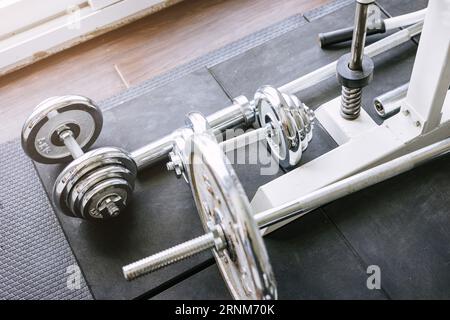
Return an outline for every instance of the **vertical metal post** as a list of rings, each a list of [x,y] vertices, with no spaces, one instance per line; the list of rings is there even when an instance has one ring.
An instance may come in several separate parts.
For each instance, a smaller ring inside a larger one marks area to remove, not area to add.
[[[349,68],[353,70],[361,70],[366,36],[367,22],[368,4],[362,3],[358,1],[356,5],[355,19],[354,26],[354,30],[352,40],[351,50],[352,56],[349,64]]]
[[[354,28],[352,40],[351,53],[349,57],[343,56],[339,61],[337,67],[338,79],[342,85],[341,102],[341,113],[342,117],[348,120],[353,120],[359,117],[362,105],[362,88],[369,83],[372,78],[372,72],[369,74],[365,74],[363,65],[365,41],[366,35],[368,9],[369,5],[375,1],[373,0],[356,0],[356,6]],[[359,76],[368,81],[358,81]],[[373,70],[373,62],[371,67]]]
[[[422,133],[430,132],[440,124],[442,115],[442,110],[445,99],[450,83],[450,0],[430,0],[425,18],[423,29],[412,73],[405,106],[403,107],[404,115],[410,117],[414,124],[421,127]]]

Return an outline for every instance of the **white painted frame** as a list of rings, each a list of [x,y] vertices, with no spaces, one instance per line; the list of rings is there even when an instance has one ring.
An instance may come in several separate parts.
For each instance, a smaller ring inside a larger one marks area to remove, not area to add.
[[[43,11],[28,23],[13,22],[14,18],[2,17],[0,8],[0,25],[4,25],[5,35],[16,27],[20,29],[11,36],[0,38],[0,75],[3,75],[77,44],[93,38],[108,31],[119,27],[181,1],[181,0],[60,0],[32,0],[37,5],[42,6],[49,2],[62,2],[47,8],[50,15],[47,20],[43,16]],[[72,3],[79,7],[66,7]],[[21,0],[16,5],[23,5],[22,1],[29,0]],[[20,20],[27,20],[26,15]],[[64,6],[67,10],[62,11]]]

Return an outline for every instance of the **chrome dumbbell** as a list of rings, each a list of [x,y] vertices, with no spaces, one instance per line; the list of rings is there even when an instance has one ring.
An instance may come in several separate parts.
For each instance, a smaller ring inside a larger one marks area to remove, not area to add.
[[[264,86],[256,91],[254,100],[250,101],[242,95],[234,99],[234,104],[231,106],[206,117],[209,125],[215,135],[219,135],[230,129],[241,127],[248,128],[252,126],[256,128],[263,126],[268,122],[279,124],[281,129],[285,133],[286,141],[273,141],[272,146],[278,146],[281,148],[280,152],[273,148],[269,148],[278,159],[281,166],[287,169],[296,165],[301,154],[302,149],[298,147],[295,143],[301,141],[301,145],[304,151],[312,136],[314,113],[294,95],[290,95],[282,93],[276,88],[269,86]],[[131,153],[136,162],[139,169],[142,169],[167,158],[170,154],[173,148],[173,143],[176,138],[177,133],[176,131]],[[294,131],[299,128],[299,135]]]
[[[54,185],[53,196],[54,203],[65,213],[72,216],[89,219],[103,219],[117,216],[126,204],[132,193],[137,172],[137,168],[134,161],[126,151],[114,147],[101,148],[84,153],[95,141],[99,135],[102,128],[103,120],[101,111],[92,101],[84,97],[74,95],[49,98],[38,105],[25,123],[22,132],[22,146],[26,153],[35,161],[50,164],[62,162],[74,159],[59,175]]]
[[[276,284],[271,265],[259,229],[290,218],[303,215],[325,204],[410,170],[426,161],[450,151],[450,138],[372,168],[327,186],[280,206],[257,214],[253,214],[247,197],[231,165],[212,135],[207,131],[191,134],[184,137],[184,142],[177,144],[188,166],[187,171],[196,205],[206,234],[123,267],[123,273],[126,280],[131,280],[190,257],[211,248],[222,275],[234,299],[275,299],[277,295]]]
[[[173,150],[174,141],[178,138],[176,131],[167,136],[130,153],[117,148],[101,148],[82,155],[79,149],[87,149],[99,135],[102,124],[102,117],[99,108],[89,99],[78,96],[65,96],[48,99],[39,105],[25,123],[22,134],[23,147],[27,154],[36,161],[44,163],[55,163],[69,160],[72,154],[76,159],[65,168],[56,180],[53,195],[54,202],[63,212],[70,216],[88,219],[102,219],[117,216],[127,205],[134,187],[137,172],[168,156],[170,160],[168,166],[181,176],[180,165]],[[259,89],[252,103],[242,96],[235,99],[233,105],[211,115],[206,119],[215,136],[231,128],[253,126],[273,126],[275,133],[269,141],[269,148],[279,161],[281,166],[286,168],[296,165],[312,137],[313,113],[294,96],[283,94],[274,88],[267,86]],[[66,137],[66,144],[59,134],[62,130],[74,138]],[[81,146],[77,149],[72,140],[76,141]]]
[[[301,158],[303,152],[307,147],[312,138],[313,130],[314,113],[306,106],[300,102],[298,98],[292,95],[283,94],[278,90],[269,86],[263,86],[256,92],[254,102],[259,128],[253,131],[241,135],[235,138],[229,139],[219,144],[224,151],[229,151],[246,144],[250,142],[255,142],[259,140],[266,140],[268,148],[271,154],[280,166],[284,168],[290,168],[297,165]],[[180,134],[183,140],[186,133],[194,132],[198,133],[206,130],[216,137],[214,128],[209,123],[208,118],[204,118],[201,114],[193,112],[188,115],[187,127],[174,132],[174,142],[179,141]],[[177,177],[182,176],[185,169],[184,158],[179,154],[180,150],[175,146],[169,154],[170,161],[167,164],[167,169],[175,171]]]

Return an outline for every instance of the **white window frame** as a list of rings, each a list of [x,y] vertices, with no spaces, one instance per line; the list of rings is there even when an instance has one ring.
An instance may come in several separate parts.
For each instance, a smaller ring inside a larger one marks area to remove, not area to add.
[[[0,75],[6,74],[65,49],[128,23],[173,4],[177,3],[183,0],[37,0],[0,0]]]

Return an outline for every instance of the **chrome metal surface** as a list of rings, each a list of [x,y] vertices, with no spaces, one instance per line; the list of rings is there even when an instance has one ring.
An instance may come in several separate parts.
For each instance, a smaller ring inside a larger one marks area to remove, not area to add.
[[[210,127],[216,135],[223,133],[228,129],[231,129],[242,126],[247,127],[253,125],[255,121],[255,111],[253,105],[245,97],[241,96],[234,99],[233,105],[218,111],[206,117]],[[131,155],[135,161],[139,170],[146,168],[162,160],[167,158],[173,147],[174,141],[176,137],[176,133],[172,133],[158,140],[140,148],[132,152]]]
[[[74,160],[75,159],[83,155],[84,153],[74,137],[73,131],[69,129],[64,129],[59,135],[60,138],[69,151]]]
[[[255,109],[252,103],[244,96],[239,96],[234,99],[232,105],[219,111],[218,111],[206,117],[209,124],[213,130],[215,135],[218,135],[224,132],[228,129],[243,127],[247,128],[255,125]]]
[[[166,136],[136,150],[131,152],[131,156],[137,164],[138,170],[142,170],[162,160],[167,158],[168,154],[172,151],[174,139],[175,137],[173,133]]]
[[[379,96],[374,99],[374,107],[377,113],[383,118],[387,118],[398,112],[400,109],[400,103],[406,96],[409,85],[409,83],[407,83],[383,94]]]
[[[363,3],[357,2],[356,7],[354,27],[354,33],[353,33],[351,49],[352,54],[351,59],[349,63],[349,68],[353,70],[362,70],[362,62],[363,58],[367,27],[367,16],[369,3]]]
[[[89,99],[81,96],[72,95],[68,96],[60,96],[47,99],[37,106],[25,122],[22,131],[22,147],[29,157],[38,162],[50,164],[64,162],[72,159],[71,150],[58,139],[54,138],[56,132],[60,127],[65,126],[71,130],[78,145],[84,150],[88,149],[95,141],[100,133],[103,123],[101,110]]]
[[[273,129],[271,124],[269,124],[264,127],[253,130],[247,131],[243,134],[237,136],[233,138],[227,139],[224,141],[220,142],[220,146],[225,153],[245,147],[252,144],[260,141],[267,140],[268,136],[273,136]]]
[[[166,266],[178,262],[207,250],[215,248],[216,243],[214,233],[207,233],[207,234],[183,243],[174,247],[167,249],[156,254],[140,260],[123,267],[123,272],[125,279],[132,280],[149,273],[153,272]],[[220,250],[223,248],[216,248],[216,250]]]
[[[127,152],[117,148],[101,148],[89,152],[78,158],[69,164],[60,174],[56,180],[53,192],[53,198],[54,202],[61,211],[68,215],[88,219],[98,219],[109,218],[116,215],[127,203],[133,189],[137,171],[137,167]]]
[[[302,130],[305,135],[306,127],[298,128],[295,120],[292,114],[294,106],[293,105],[294,101],[286,95],[284,95],[278,90],[269,86],[264,86],[259,89],[255,95],[255,104],[257,111],[257,116],[262,128],[270,124],[272,128],[273,135],[267,137],[268,148],[281,167],[285,168],[289,168],[297,165],[301,158],[302,154]],[[296,120],[300,120],[301,117],[299,113]],[[299,105],[296,109],[302,108]],[[288,98],[289,102],[286,101],[286,97]]]
[[[288,114],[292,117],[299,132],[301,141],[302,150],[304,151],[307,147],[313,136],[313,132],[315,116],[314,111],[310,109],[303,103],[294,95],[290,95],[283,93],[283,96],[287,104],[288,108]]]
[[[362,102],[362,88],[353,89],[342,86],[341,97],[341,115],[346,119],[351,120],[356,119],[359,115],[361,110]]]
[[[228,159],[222,151],[214,136],[209,130],[204,133],[192,133],[184,145],[189,147],[179,151],[186,158],[184,162],[188,164],[186,169],[197,208],[204,228],[207,233],[203,236],[126,266],[123,268],[124,276],[129,280],[191,256],[207,249],[214,248],[213,252],[220,270],[232,295],[236,299],[273,299],[277,298],[276,284],[266,250],[260,233],[252,218],[250,205],[245,193]]]
[[[192,192],[205,230],[209,231],[211,225],[219,225],[224,235],[227,245],[223,251],[214,251],[218,265],[230,291],[235,299],[265,299],[276,298],[276,287],[273,274],[261,235],[252,218],[250,205],[246,195],[231,165],[215,140],[209,135],[192,135],[192,149],[189,155],[189,174]]]
[[[363,71],[363,61],[364,51],[367,29],[367,17],[369,4],[373,3],[374,1],[367,0],[363,2],[357,1],[356,6],[355,18],[351,49],[351,57],[347,67],[351,70],[358,71]],[[341,102],[341,113],[342,117],[349,120],[353,120],[359,117],[362,105],[362,88],[350,88],[344,85],[342,87]]]

